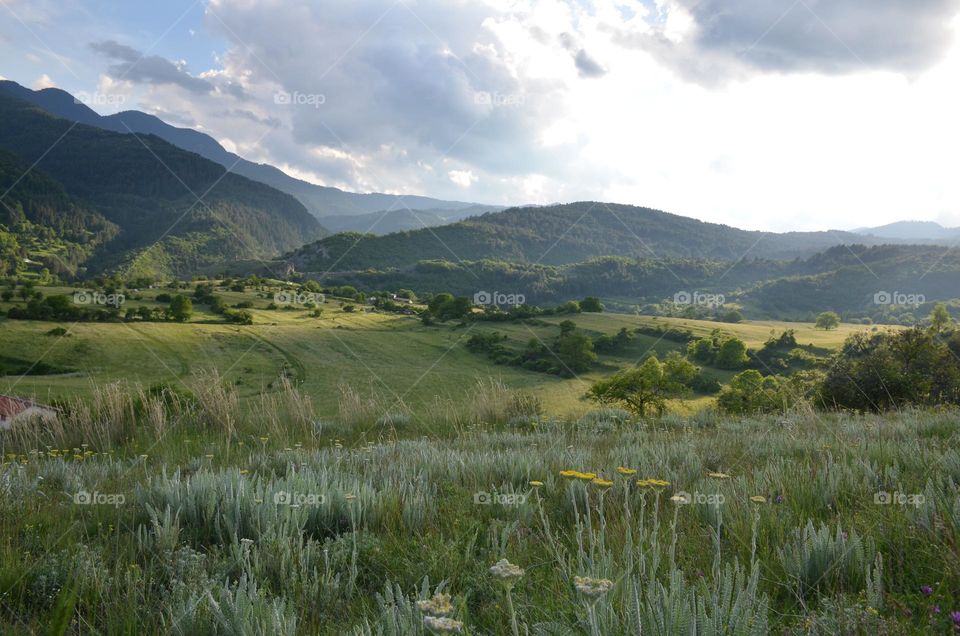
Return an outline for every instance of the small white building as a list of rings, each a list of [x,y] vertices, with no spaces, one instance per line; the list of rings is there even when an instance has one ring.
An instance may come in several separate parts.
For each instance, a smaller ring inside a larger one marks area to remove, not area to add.
[[[15,422],[34,420],[48,420],[57,417],[56,409],[39,404],[31,400],[27,400],[10,396],[0,395],[0,430],[9,430]]]

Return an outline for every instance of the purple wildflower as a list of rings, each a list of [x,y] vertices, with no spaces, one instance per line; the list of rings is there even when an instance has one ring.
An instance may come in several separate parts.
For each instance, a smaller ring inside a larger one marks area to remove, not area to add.
[[[954,611],[952,612],[951,612],[950,616],[953,622],[956,626],[960,626],[960,611]]]
[[[920,591],[925,595],[931,595],[933,592],[933,588],[929,585],[925,585],[921,586]]]

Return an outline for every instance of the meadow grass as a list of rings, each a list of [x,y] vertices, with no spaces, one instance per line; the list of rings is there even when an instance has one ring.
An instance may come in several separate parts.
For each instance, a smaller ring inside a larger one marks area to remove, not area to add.
[[[474,634],[612,634],[766,634],[947,633],[960,603],[957,413],[904,412],[885,416],[798,413],[779,417],[724,419],[708,412],[639,422],[615,410],[561,418],[495,379],[463,385],[458,396],[399,410],[388,395],[342,387],[336,417],[320,417],[311,397],[289,382],[245,405],[224,377],[201,375],[187,379],[189,392],[149,392],[135,386],[102,387],[73,414],[70,428],[20,427],[0,435],[0,632],[23,635],[60,625],[63,633],[291,634],[426,634],[445,626]],[[505,558],[523,572],[505,580],[489,568]],[[449,593],[449,608],[436,617],[429,598]]]

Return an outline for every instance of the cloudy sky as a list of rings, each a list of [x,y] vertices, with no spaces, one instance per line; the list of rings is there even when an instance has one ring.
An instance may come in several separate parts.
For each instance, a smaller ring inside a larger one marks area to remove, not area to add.
[[[223,0],[191,1],[0,0],[0,76],[37,88],[53,85],[84,96],[102,114],[136,107],[176,125],[198,128],[248,159],[274,164],[301,178],[350,190],[421,194],[476,202],[511,204],[598,200],[637,204],[746,228],[771,230],[849,228],[913,218],[960,226],[960,181],[957,177],[960,142],[960,0]]]

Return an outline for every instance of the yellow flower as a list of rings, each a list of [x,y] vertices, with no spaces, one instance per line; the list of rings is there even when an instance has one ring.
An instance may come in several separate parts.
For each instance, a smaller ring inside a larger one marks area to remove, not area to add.
[[[559,473],[561,477],[570,478],[575,478],[579,474],[578,471],[572,470],[563,470]]]
[[[586,481],[591,481],[597,478],[597,475],[594,473],[587,473],[579,472],[576,474],[576,478]]]
[[[601,478],[594,478],[591,483],[599,487],[603,488],[607,488],[613,486],[613,481],[605,480]]]
[[[749,500],[755,503],[766,503],[766,498],[762,496],[751,496]]]
[[[670,485],[670,482],[664,480],[658,479],[645,479],[643,480],[639,480],[635,483],[641,487],[665,487]]]
[[[535,488],[539,488],[545,484],[541,481],[538,481],[534,480],[529,482],[529,485]]]
[[[707,475],[712,478],[719,479],[729,479],[730,475],[720,472],[708,472]]]
[[[631,476],[637,473],[637,470],[621,466],[617,468],[617,472],[621,475],[626,476]]]

